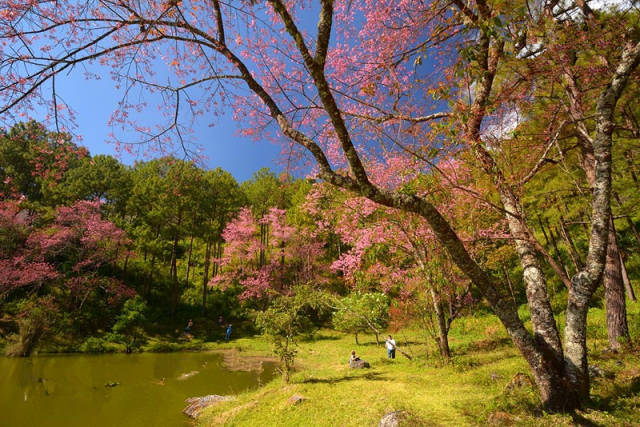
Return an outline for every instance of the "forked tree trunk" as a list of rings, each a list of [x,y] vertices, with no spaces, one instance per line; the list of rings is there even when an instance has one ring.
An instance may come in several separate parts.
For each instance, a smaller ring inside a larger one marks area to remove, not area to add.
[[[523,211],[517,199],[505,191],[501,191],[501,199],[505,210],[511,213],[506,215],[510,233],[515,238],[514,244],[522,266],[527,300],[530,312],[535,340],[542,348],[557,360],[562,359],[562,345],[548,295],[546,281],[534,246],[528,239],[528,235],[532,234],[527,229],[521,218],[523,218]]]
[[[448,330],[445,316],[440,297],[434,288],[430,286],[431,297],[437,321],[438,335],[436,339],[441,355],[444,359],[449,360],[451,356],[448,340]]]
[[[543,406],[550,412],[566,411],[580,406],[581,396],[573,384],[569,381],[561,359],[545,344],[541,345],[541,341],[532,339],[529,332],[524,326],[510,300],[505,297],[492,305],[493,310],[497,314],[516,347],[528,363],[539,391]]]

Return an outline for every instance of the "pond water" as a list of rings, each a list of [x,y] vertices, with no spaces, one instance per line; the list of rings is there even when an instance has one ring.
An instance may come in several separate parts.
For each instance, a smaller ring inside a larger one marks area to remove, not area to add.
[[[180,412],[186,405],[185,398],[213,394],[227,395],[258,387],[273,377],[276,368],[273,364],[265,362],[257,369],[249,371],[232,371],[225,366],[222,353],[143,353],[130,355],[122,354],[96,355],[61,355],[26,358],[0,358],[0,426],[5,427],[63,427],[86,426],[95,427],[110,426],[182,426],[191,425],[190,419]]]

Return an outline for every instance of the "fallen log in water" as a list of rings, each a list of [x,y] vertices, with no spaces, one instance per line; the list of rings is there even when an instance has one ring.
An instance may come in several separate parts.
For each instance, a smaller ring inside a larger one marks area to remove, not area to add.
[[[235,400],[235,396],[210,395],[206,395],[208,396],[187,398],[186,401],[189,404],[182,412],[186,415],[192,418],[197,418],[202,410],[216,403],[224,401]]]

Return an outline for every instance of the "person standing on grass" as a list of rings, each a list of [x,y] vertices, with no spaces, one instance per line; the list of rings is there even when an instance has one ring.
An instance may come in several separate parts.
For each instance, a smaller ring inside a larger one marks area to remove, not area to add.
[[[232,330],[232,325],[230,324],[227,326],[225,340],[228,341],[229,341]]]
[[[396,343],[394,339],[393,339],[391,335],[388,335],[388,337],[385,343],[387,351],[388,358],[391,359],[395,359]]]
[[[184,332],[185,334],[189,334],[191,333],[191,329],[193,325],[193,323],[192,319],[189,319],[189,320],[185,328],[184,327]]]

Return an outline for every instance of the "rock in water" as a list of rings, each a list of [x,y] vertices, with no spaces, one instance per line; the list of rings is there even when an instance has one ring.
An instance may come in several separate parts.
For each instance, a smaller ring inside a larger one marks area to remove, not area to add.
[[[209,395],[201,397],[195,397],[186,399],[186,402],[190,404],[182,411],[186,415],[192,418],[197,418],[202,410],[212,405],[220,402],[225,401],[235,400],[235,396]]]
[[[367,362],[363,360],[352,360],[354,361],[350,361],[349,364],[350,368],[359,369],[366,368],[370,368],[370,364]]]
[[[403,421],[404,421],[409,417],[409,413],[405,411],[393,411],[386,414],[381,418],[378,427],[399,427]]]
[[[177,379],[180,380],[185,380],[199,373],[199,371],[192,371],[190,372],[181,374]]]

